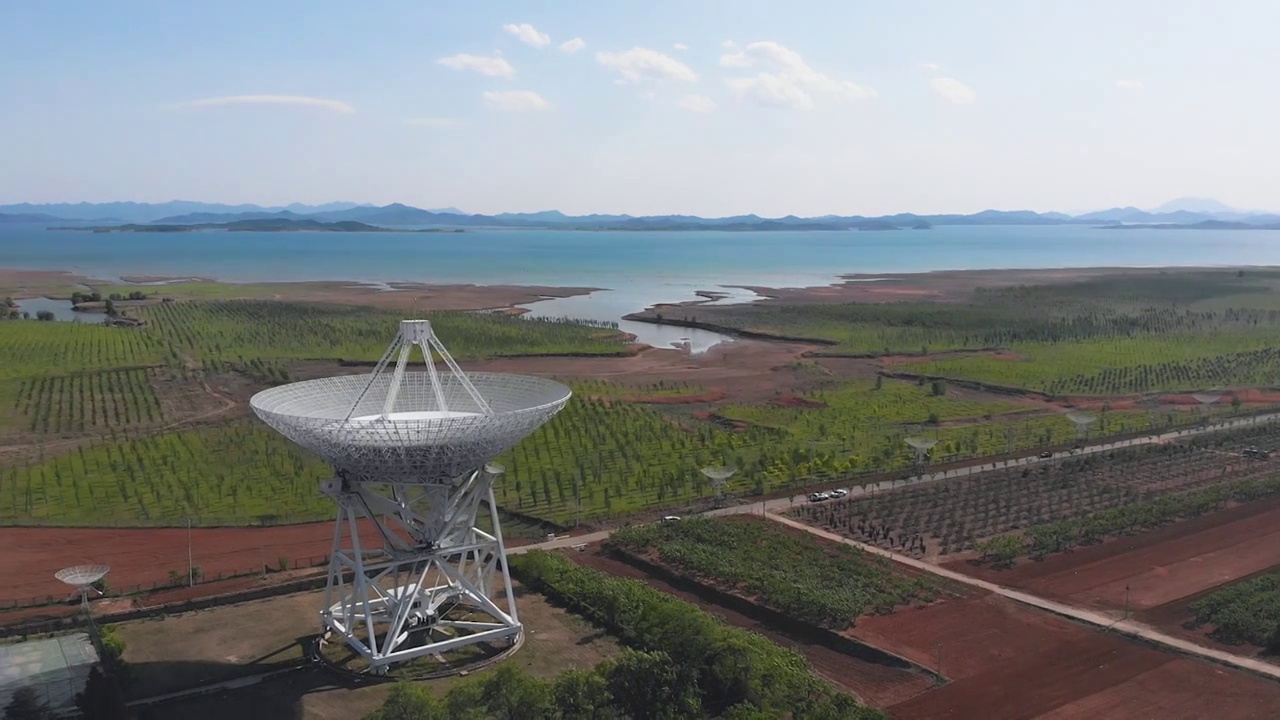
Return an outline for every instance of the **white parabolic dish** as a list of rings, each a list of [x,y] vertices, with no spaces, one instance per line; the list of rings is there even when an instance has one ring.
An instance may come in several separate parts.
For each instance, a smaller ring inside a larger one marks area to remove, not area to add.
[[[488,414],[474,401],[454,375],[442,374],[433,383],[429,372],[404,372],[390,408],[384,408],[392,381],[388,374],[342,376],[294,383],[258,392],[249,402],[257,416],[280,433],[353,477],[356,481],[426,483],[453,481],[513,446],[557,412],[572,395],[567,386],[539,377],[486,373],[469,373],[467,377],[489,407]],[[447,410],[440,409],[441,398]]]
[[[87,587],[100,580],[109,572],[109,567],[105,565],[82,565],[62,569],[55,573],[55,578],[62,582],[77,588]]]

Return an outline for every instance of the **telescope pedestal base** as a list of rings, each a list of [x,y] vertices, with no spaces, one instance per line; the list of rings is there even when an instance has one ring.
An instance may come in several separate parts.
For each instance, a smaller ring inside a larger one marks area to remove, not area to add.
[[[486,492],[493,535],[471,526],[444,547],[405,548],[399,521],[367,511],[383,499],[363,488],[333,494],[339,506],[321,621],[323,630],[342,640],[366,661],[370,673],[385,674],[390,665],[430,655],[439,656],[464,646],[482,643],[513,645],[522,632],[504,559],[505,551],[491,488]]]

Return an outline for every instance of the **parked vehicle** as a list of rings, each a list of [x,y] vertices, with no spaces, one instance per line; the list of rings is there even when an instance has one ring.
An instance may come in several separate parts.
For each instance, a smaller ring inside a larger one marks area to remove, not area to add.
[[[814,492],[809,495],[809,502],[819,502],[824,501],[829,499],[830,497],[827,493],[823,492]]]
[[[848,490],[844,489],[835,489],[829,492],[829,497],[833,499],[843,498],[848,495]]]
[[[664,516],[661,520],[662,523],[668,523],[679,522],[682,518],[680,516],[668,515],[670,516]]]
[[[1038,457],[1041,459],[1051,459],[1053,456],[1053,452],[1046,450],[1039,453]]]

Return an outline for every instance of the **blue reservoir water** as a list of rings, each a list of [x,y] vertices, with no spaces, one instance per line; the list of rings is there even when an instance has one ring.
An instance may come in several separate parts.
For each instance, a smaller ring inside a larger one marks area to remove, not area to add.
[[[940,226],[925,231],[841,232],[598,232],[543,230],[477,230],[464,233],[272,233],[205,231],[186,233],[96,233],[46,230],[42,225],[0,224],[0,267],[59,270],[103,278],[125,275],[202,276],[229,282],[327,280],[586,286],[609,289],[609,293],[533,304],[535,313],[611,320],[654,303],[697,299],[693,292],[740,284],[782,287],[821,285],[837,281],[840,275],[961,269],[1123,266],[1280,265],[1280,231],[1182,230],[1101,230],[1085,226]],[[665,346],[671,339],[664,336],[651,343]]]

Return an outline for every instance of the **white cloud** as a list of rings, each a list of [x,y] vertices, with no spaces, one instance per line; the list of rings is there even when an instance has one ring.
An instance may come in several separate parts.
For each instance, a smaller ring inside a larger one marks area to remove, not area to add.
[[[516,72],[513,66],[500,56],[481,56],[466,54],[460,54],[438,59],[437,63],[458,71],[470,70],[489,77],[499,77],[510,79],[514,77]]]
[[[522,42],[536,48],[546,47],[552,40],[548,34],[540,32],[530,24],[525,23],[519,24],[507,24],[503,25],[503,30],[519,39]]]
[[[641,93],[640,96],[643,99],[650,102],[656,101],[657,95],[655,91],[649,90]]]
[[[311,107],[342,113],[355,113],[354,107],[347,103],[337,100],[302,96],[280,95],[238,95],[207,98],[184,103],[182,107],[197,108],[242,105],[277,105]]]
[[[647,79],[692,82],[697,81],[697,76],[687,65],[672,57],[648,48],[636,47],[621,53],[599,52],[595,56],[598,63],[619,73],[622,83],[634,83]]]
[[[919,67],[923,70],[929,72],[936,72],[940,70],[941,66],[935,63],[927,62],[920,62]]]
[[[807,65],[799,54],[775,42],[762,41],[749,44],[740,50],[722,55],[720,62],[722,67],[734,69],[760,68],[764,70],[753,76],[727,79],[725,84],[739,97],[748,98],[766,106],[800,109],[812,109],[814,94],[845,100],[863,100],[876,97],[876,91],[849,81],[834,78],[819,72]]]
[[[721,48],[728,50],[737,50],[739,46],[735,41],[731,40],[726,40],[721,43]]]
[[[673,49],[682,51],[688,49],[688,46],[686,44],[677,42],[673,45]]]
[[[708,113],[713,112],[716,108],[716,103],[711,99],[704,96],[693,94],[687,94],[682,99],[677,102],[677,106],[697,113]]]
[[[456,118],[438,117],[423,117],[421,118],[407,118],[402,122],[408,126],[416,127],[439,128],[452,127],[460,124],[460,120]]]
[[[1119,79],[1115,81],[1116,88],[1127,89],[1143,89],[1143,84],[1141,81],[1132,79]]]
[[[581,37],[576,37],[559,45],[559,50],[568,54],[573,54],[584,48],[586,45],[585,41]]]
[[[497,110],[509,112],[529,112],[550,110],[551,104],[534,91],[489,91],[483,93],[484,100],[489,107]]]
[[[951,78],[936,78],[930,81],[930,86],[935,93],[943,99],[953,104],[973,104],[976,100],[976,93],[968,86],[958,80]]]

